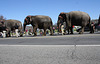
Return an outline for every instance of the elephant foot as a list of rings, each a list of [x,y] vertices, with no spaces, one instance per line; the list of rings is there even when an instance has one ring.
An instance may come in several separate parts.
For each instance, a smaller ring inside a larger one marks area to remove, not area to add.
[[[43,34],[43,36],[46,36],[46,34]]]
[[[34,34],[34,36],[38,36],[36,35]]]
[[[79,34],[83,34],[83,32],[79,32]]]
[[[69,35],[68,33],[67,35]]]
[[[8,35],[7,35],[6,37],[12,37]]]
[[[62,35],[66,35],[66,33],[62,33]]]
[[[23,37],[23,35],[20,35],[20,37]]]
[[[69,34],[71,33],[66,33]]]
[[[72,34],[74,33],[69,33]]]
[[[36,35],[32,35],[35,37],[36,37]]]
[[[92,34],[95,32],[90,32]]]
[[[52,36],[54,34],[49,34]]]
[[[34,34],[34,36],[37,36],[37,34]]]
[[[66,35],[66,33],[63,33],[63,35]]]
[[[69,33],[66,34],[69,35]]]

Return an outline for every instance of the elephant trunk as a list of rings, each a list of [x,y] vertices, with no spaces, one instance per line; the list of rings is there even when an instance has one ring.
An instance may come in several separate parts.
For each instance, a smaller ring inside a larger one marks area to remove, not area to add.
[[[87,24],[90,30],[91,30],[91,22],[90,24],[91,18],[89,18],[88,24]]]
[[[61,24],[59,23],[57,23],[58,31],[60,34],[61,30]]]
[[[58,32],[59,34],[59,22],[57,22]]]
[[[23,26],[23,31],[25,31],[26,25],[25,23]]]

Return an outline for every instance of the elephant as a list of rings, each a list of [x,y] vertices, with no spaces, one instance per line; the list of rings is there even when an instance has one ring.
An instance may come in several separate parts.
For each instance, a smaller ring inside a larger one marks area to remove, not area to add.
[[[65,32],[66,22],[63,22],[62,18],[61,20],[60,17],[58,17],[57,25],[58,29],[58,34],[61,33],[62,33],[61,27],[64,26],[64,30],[63,28],[64,32],[63,34],[65,34]]]
[[[6,28],[4,25],[4,20],[2,21],[0,21],[0,32],[4,32],[2,31],[7,29]]]
[[[11,31],[13,31],[17,28],[15,27],[18,26],[18,29],[20,33],[20,36],[22,36],[22,23],[19,21],[18,20],[14,20],[10,19],[11,20],[6,20],[1,24],[3,29],[4,27],[5,29],[7,32],[6,31],[7,37],[11,37],[11,33],[10,35]]]
[[[2,23],[0,21],[0,32],[2,32]]]
[[[49,35],[53,35],[53,24],[51,18],[48,16],[40,15],[37,15],[33,16],[27,16],[24,21],[23,28],[25,32],[25,28],[27,24],[28,26],[30,23],[33,27],[33,30],[34,36],[37,36],[37,31],[36,33],[37,29],[37,28],[42,29],[44,30],[44,34],[42,35],[46,36],[46,29],[49,29],[51,34]]]
[[[66,27],[64,32],[66,32],[67,29],[68,31],[68,35],[69,33],[69,29],[71,32],[70,34],[73,34],[73,26],[81,26],[81,32],[80,30],[79,34],[83,34],[84,30],[85,25],[86,26],[90,27],[90,17],[87,13],[79,11],[70,11],[72,12],[64,13],[66,12],[61,12],[58,17],[57,25],[58,27],[58,32],[60,29],[59,25],[61,24],[61,25],[65,22],[66,23]]]

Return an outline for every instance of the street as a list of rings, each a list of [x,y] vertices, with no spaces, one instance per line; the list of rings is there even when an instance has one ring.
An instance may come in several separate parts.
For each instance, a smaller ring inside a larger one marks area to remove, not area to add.
[[[0,64],[100,64],[100,46],[81,46],[83,45],[79,46],[81,45],[76,46],[70,45],[3,45],[1,46],[0,44]]]
[[[92,34],[90,34],[86,32],[86,33],[79,35],[81,34],[76,33],[72,35],[62,35],[46,36],[35,36],[37,37],[30,36],[15,38],[17,37],[4,38],[0,38],[0,64],[100,64],[100,32]]]
[[[0,45],[100,45],[100,32],[92,34],[85,32],[87,33],[82,34],[74,33],[76,34],[65,35],[61,35],[47,36],[35,36],[37,37],[31,36],[23,37],[15,38],[17,37],[4,38],[0,38]]]

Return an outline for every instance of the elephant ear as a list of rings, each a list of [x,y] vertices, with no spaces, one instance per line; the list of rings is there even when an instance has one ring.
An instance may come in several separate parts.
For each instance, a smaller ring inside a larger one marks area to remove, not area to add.
[[[61,12],[59,16],[59,17],[63,19],[65,23],[66,17],[66,13],[62,12]]]
[[[31,23],[32,19],[30,16],[30,21]]]
[[[25,21],[24,24],[25,22],[28,23],[28,19],[26,18],[25,17]]]
[[[71,23],[70,16],[67,12],[66,14],[66,19],[65,19],[68,26],[71,27]]]
[[[31,16],[27,16],[25,19],[25,20],[27,23],[31,23],[32,19]]]
[[[32,20],[32,16],[28,16],[29,18],[29,19],[30,24]]]

